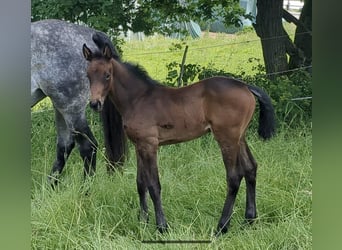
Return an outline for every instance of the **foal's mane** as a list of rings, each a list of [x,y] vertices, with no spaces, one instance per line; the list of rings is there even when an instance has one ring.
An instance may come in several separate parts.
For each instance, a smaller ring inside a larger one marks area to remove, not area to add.
[[[125,69],[131,73],[136,77],[144,82],[149,85],[159,85],[159,83],[155,80],[150,77],[147,72],[142,66],[138,64],[134,64],[127,62],[120,63]]]
[[[152,86],[159,85],[160,85],[160,83],[150,77],[147,72],[141,65],[128,62],[122,62],[119,58],[106,58],[100,50],[95,50],[92,54],[92,60],[104,60],[108,62],[112,59],[116,61],[125,68],[128,72],[132,74],[137,78],[141,80],[148,85]]]
[[[104,60],[108,62],[109,60],[110,62],[110,58],[106,58],[100,50],[96,50],[92,53],[91,58],[91,60]]]

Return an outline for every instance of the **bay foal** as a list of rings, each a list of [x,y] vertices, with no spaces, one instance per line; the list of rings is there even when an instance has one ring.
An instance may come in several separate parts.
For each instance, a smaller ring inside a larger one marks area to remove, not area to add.
[[[217,228],[219,234],[227,232],[234,204],[241,180],[244,176],[246,183],[246,209],[245,216],[248,221],[253,221],[257,216],[255,199],[256,177],[257,165],[246,142],[245,136],[246,130],[255,110],[255,95],[260,105],[259,127],[258,131],[260,136],[265,139],[271,138],[275,131],[275,122],[274,111],[270,99],[267,94],[257,87],[248,85],[240,81],[224,77],[214,77],[180,88],[172,88],[164,86],[149,77],[146,72],[137,66],[114,59],[110,48],[105,45],[102,51],[91,51],[84,43],[83,52],[85,59],[89,61],[87,75],[90,81],[91,99],[90,104],[93,109],[101,112],[105,98],[109,96],[122,117],[123,127],[128,137],[135,146],[137,161],[137,187],[140,199],[141,217],[148,219],[147,195],[148,191],[154,204],[157,228],[161,232],[167,229],[167,224],[162,207],[161,196],[161,186],[159,181],[157,161],[157,151],[159,146],[169,144],[183,142],[197,138],[211,131],[220,147],[226,171],[227,193],[222,212]]]

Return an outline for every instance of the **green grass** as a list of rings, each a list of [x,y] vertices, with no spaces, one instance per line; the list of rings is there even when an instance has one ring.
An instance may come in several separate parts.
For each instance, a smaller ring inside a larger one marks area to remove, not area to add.
[[[135,182],[136,171],[135,156],[131,146],[131,152],[123,173],[111,177],[106,174],[104,157],[99,152],[97,174],[92,183],[86,183],[91,191],[89,196],[84,195],[85,188],[82,181],[82,164],[76,150],[71,156],[68,162],[58,190],[53,192],[47,184],[46,178],[54,158],[54,150],[53,125],[53,114],[41,113],[33,116],[32,157],[32,249],[130,249],[151,248],[160,249],[161,245],[142,244],[141,240],[212,240],[212,244],[194,245],[181,245],[185,248],[199,247],[205,249],[209,247],[217,249],[310,249],[312,241],[311,226],[312,187],[311,178],[311,131],[307,130],[300,131],[282,132],[269,142],[263,142],[257,138],[254,131],[250,132],[249,141],[253,152],[259,164],[257,190],[258,219],[253,226],[243,226],[243,220],[245,201],[245,186],[243,182],[236,203],[230,230],[228,234],[217,239],[212,236],[222,209],[226,188],[224,168],[217,145],[210,135],[187,143],[161,147],[159,153],[160,176],[162,187],[162,199],[166,215],[171,228],[167,234],[161,235],[155,231],[153,208],[150,201],[151,220],[148,225],[137,220],[139,205]],[[179,245],[167,245],[165,249],[179,249]],[[93,123],[92,129],[98,132],[99,126]]]
[[[211,65],[216,68],[223,69],[232,73],[238,73],[245,70],[248,74],[252,72],[253,63],[248,63],[248,58],[253,57],[258,58],[262,61],[261,45],[256,35],[248,33],[239,35],[218,34],[214,39],[205,34],[202,39],[186,39],[180,50],[174,51],[169,50],[174,43],[182,43],[181,41],[173,39],[158,37],[147,38],[144,42],[138,41],[133,41],[123,47],[124,51],[123,56],[124,60],[141,64],[152,77],[160,81],[165,81],[167,74],[166,64],[175,61],[181,63],[185,47],[185,44],[189,46],[185,64],[199,64],[203,66]],[[250,41],[250,43],[240,43]]]
[[[186,143],[161,147],[158,158],[164,210],[170,227],[168,233],[161,235],[156,230],[152,203],[149,198],[150,220],[148,224],[138,221],[139,204],[135,181],[136,175],[136,161],[132,146],[130,145],[130,156],[122,172],[110,177],[106,174],[102,135],[98,115],[88,110],[88,121],[99,142],[97,172],[94,180],[83,183],[83,165],[75,148],[67,163],[58,189],[54,191],[49,187],[46,179],[55,157],[55,138],[54,115],[48,100],[32,111],[31,158],[32,179],[31,196],[32,249],[312,249],[312,171],[311,167],[312,149],[312,137],[310,128],[303,128],[289,131],[281,130],[274,139],[264,143],[258,138],[254,129],[249,129],[248,140],[252,151],[258,163],[257,192],[257,204],[258,218],[252,226],[243,225],[245,202],[245,183],[242,183],[235,206],[230,229],[227,235],[217,238],[212,237],[222,210],[226,189],[225,172],[218,146],[210,134]],[[167,53],[137,57],[134,53],[149,51],[148,47],[155,51],[165,50],[170,43],[170,39],[158,38],[150,38],[143,42],[135,42],[125,45],[125,59],[139,62],[156,78],[162,80],[165,76],[161,69],[168,62]],[[211,240],[211,244],[144,244],[141,240]],[[208,57],[192,56],[203,62],[209,62],[215,56],[208,50]],[[189,42],[202,46],[209,41],[194,40]],[[212,40],[209,44],[223,42],[210,38],[203,38]],[[86,197],[85,190],[90,190],[90,194]],[[253,36],[248,33],[240,36]],[[252,56],[248,54],[240,57]]]
[[[259,63],[263,65],[263,58],[260,40],[253,30],[248,29],[248,31],[237,34],[217,34],[215,35],[204,32],[202,39],[185,39],[181,50],[171,52],[170,49],[175,44],[182,44],[183,42],[179,40],[161,37],[151,37],[147,38],[143,41],[132,41],[123,45],[123,59],[132,62],[138,63],[142,65],[152,77],[160,81],[165,81],[167,74],[166,64],[174,61],[181,63],[185,47],[184,43],[189,46],[185,64],[199,64],[202,66],[207,66],[210,64],[214,67],[232,73],[237,74],[244,72],[247,74],[255,74],[252,69],[258,65]],[[295,31],[295,26],[290,24],[283,25],[292,38]],[[250,58],[256,58],[252,62],[248,62]]]

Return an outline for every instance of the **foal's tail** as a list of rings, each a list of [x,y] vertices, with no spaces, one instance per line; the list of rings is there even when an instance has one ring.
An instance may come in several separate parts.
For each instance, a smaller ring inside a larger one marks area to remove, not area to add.
[[[264,139],[269,139],[274,135],[276,130],[275,127],[276,124],[275,119],[275,114],[274,109],[272,105],[270,97],[260,88],[255,86],[247,85],[250,91],[257,97],[259,104],[260,108],[259,119],[259,123],[258,134]]]
[[[111,100],[107,97],[104,102],[103,108],[101,112],[102,122],[104,135],[104,139],[106,151],[106,155],[110,164],[106,166],[109,173],[111,172],[124,163],[126,157],[127,151],[127,139],[123,127],[122,118],[114,105]]]

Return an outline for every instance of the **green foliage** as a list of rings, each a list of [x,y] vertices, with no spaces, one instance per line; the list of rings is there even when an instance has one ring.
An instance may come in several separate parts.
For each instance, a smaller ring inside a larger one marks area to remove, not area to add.
[[[183,47],[187,45],[186,41],[182,40],[184,41],[181,40],[180,42],[172,42],[169,48],[169,51],[173,52],[177,51],[181,51],[183,48]]]
[[[197,78],[200,80],[215,76],[225,76],[240,79],[250,84],[258,86],[265,90],[270,96],[274,105],[277,117],[279,122],[287,127],[292,127],[301,126],[303,122],[307,124],[311,122],[312,114],[312,99],[300,99],[303,97],[312,97],[312,78],[310,74],[303,70],[299,70],[280,75],[271,80],[266,76],[264,66],[260,63],[260,59],[256,58],[251,58],[247,61],[250,63],[258,62],[251,67],[255,74],[253,75],[247,75],[246,72],[242,71],[237,74],[230,73],[223,70],[215,68],[215,64],[208,64],[208,66],[202,66],[198,64],[185,64],[184,69],[183,82],[190,82]],[[168,73],[167,78],[167,84],[173,86],[177,86],[179,75],[180,64],[176,62],[172,62],[167,64]]]
[[[134,0],[99,0],[95,1],[75,0],[64,0],[60,1],[50,0],[43,1],[39,0],[33,0],[31,6],[31,20],[35,21],[48,18],[64,19],[73,22],[79,22],[87,24],[92,27],[107,32],[111,30],[117,31],[121,30],[127,30],[132,13],[131,12],[134,8]],[[118,28],[121,24],[122,28]]]
[[[225,70],[215,68],[214,64],[210,64],[206,67],[202,67],[202,69],[200,73],[199,71],[198,78],[200,80],[205,79],[210,77],[217,76],[235,77],[234,74],[227,72],[223,71]]]
[[[181,64],[175,61],[174,61],[167,64],[166,67],[168,71],[165,83],[170,86],[175,86],[173,87],[180,86],[178,82],[180,77],[181,66],[183,66]],[[189,83],[193,82],[198,73],[202,70],[202,68],[199,64],[193,63],[194,64],[190,63],[188,64],[184,64],[183,67],[183,72],[181,82],[181,86],[185,86]],[[171,43],[169,50],[173,52],[180,51],[184,48],[183,47],[187,45],[185,41],[183,41],[179,43]]]
[[[254,75],[247,75],[243,72],[240,77],[245,81],[249,83],[263,88],[270,96],[274,105],[278,121],[287,128],[300,126],[303,124],[311,124],[312,118],[312,77],[306,70],[298,70],[278,75],[272,80],[267,77],[264,70],[264,66],[259,64],[253,68],[258,72]],[[307,99],[301,99],[303,98],[309,98]]]
[[[74,0],[62,0],[58,1],[52,0],[32,0],[31,20],[34,21],[43,19],[52,18],[68,20],[72,22],[81,22],[87,24],[92,27],[108,33],[109,32],[116,34],[120,31],[126,32],[130,30],[137,32],[141,31],[151,35],[155,32],[170,34],[180,29],[179,23],[192,20],[209,20],[218,15],[222,16],[227,25],[233,24],[240,25],[240,16],[245,14],[239,5],[239,1],[235,0],[214,1],[206,0],[193,1],[191,0],[182,1],[174,0],[166,2],[161,0],[100,0],[96,1]]]
[[[194,80],[197,75],[202,69],[201,65],[195,64],[184,64],[183,69],[183,73],[181,81],[181,86],[184,86],[194,81]],[[176,62],[172,62],[166,65],[166,66],[168,70],[168,74],[166,78],[166,84],[170,86],[174,86],[174,87],[178,86],[179,76],[180,78],[180,74],[179,72],[181,68],[181,64],[180,64]]]

